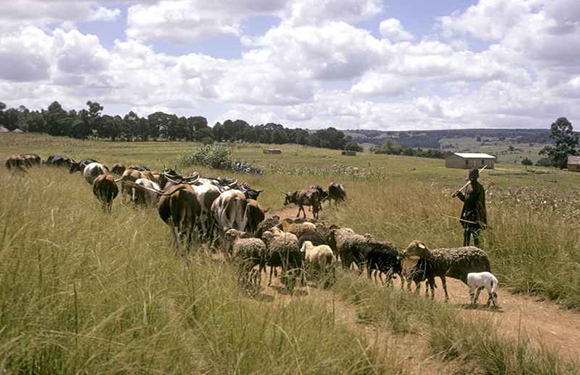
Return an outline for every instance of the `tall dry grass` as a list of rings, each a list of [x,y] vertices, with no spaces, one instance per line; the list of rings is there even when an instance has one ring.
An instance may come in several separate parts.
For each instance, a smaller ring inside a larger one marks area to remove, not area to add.
[[[308,373],[405,373],[402,362],[379,355],[376,349],[370,348],[361,334],[336,321],[331,309],[318,301],[289,297],[286,303],[275,303],[267,298],[253,298],[239,287],[235,271],[227,264],[199,255],[184,259],[175,257],[170,247],[168,231],[154,209],[134,209],[115,200],[112,216],[102,212],[87,183],[79,175],[70,175],[67,170],[32,169],[24,179],[12,178],[3,169],[0,173],[0,301],[0,370],[6,373],[39,374],[121,374],[164,373],[183,374],[200,373],[219,374],[265,373],[269,374]]]

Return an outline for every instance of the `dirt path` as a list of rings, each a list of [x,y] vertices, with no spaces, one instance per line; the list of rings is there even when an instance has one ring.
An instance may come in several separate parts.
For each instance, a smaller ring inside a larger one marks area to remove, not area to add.
[[[447,278],[447,283],[451,304],[457,307],[457,312],[463,316],[473,319],[491,320],[499,326],[502,333],[516,340],[526,337],[530,338],[530,343],[537,349],[543,348],[556,353],[563,359],[575,361],[580,364],[580,312],[565,310],[548,301],[540,301],[529,296],[511,294],[508,289],[499,287],[498,294],[499,310],[493,310],[482,308],[473,310],[469,305],[469,294],[467,286],[460,281]],[[356,311],[349,313],[348,304],[340,300],[341,309],[345,311],[343,318],[346,322],[356,324]],[[298,208],[288,208],[277,213],[281,218],[295,217]],[[437,280],[438,287],[435,294],[435,299],[444,301],[444,294],[439,280]],[[480,304],[487,302],[487,291],[480,294]],[[424,293],[424,285],[421,292]]]
[[[368,345],[379,352],[379,357],[388,356],[394,360],[405,362],[404,368],[409,374],[424,375],[450,374],[456,372],[457,364],[451,361],[443,361],[430,356],[428,344],[421,338],[416,336],[395,334],[387,327],[374,324],[366,324],[359,319],[356,308],[353,304],[347,302],[330,290],[324,290],[310,285],[296,288],[292,294],[286,293],[278,278],[273,278],[271,287],[267,285],[267,277],[262,277],[261,297],[275,303],[289,303],[295,298],[302,298],[314,300],[326,307],[328,311],[332,311],[336,322],[344,325],[354,332],[362,334]]]

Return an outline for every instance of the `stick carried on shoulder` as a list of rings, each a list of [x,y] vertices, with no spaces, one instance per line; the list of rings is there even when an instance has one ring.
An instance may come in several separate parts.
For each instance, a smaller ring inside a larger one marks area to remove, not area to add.
[[[454,192],[452,196],[453,197],[457,196],[457,194],[467,187],[471,182],[471,180],[469,180],[459,189]],[[484,165],[481,169],[478,170],[479,173],[484,170],[487,166],[488,165]]]

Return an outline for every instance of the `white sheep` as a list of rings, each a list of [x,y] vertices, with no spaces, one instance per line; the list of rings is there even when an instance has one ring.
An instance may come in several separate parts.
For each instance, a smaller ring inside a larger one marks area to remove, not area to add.
[[[472,272],[467,274],[467,284],[470,289],[471,303],[476,305],[480,292],[485,288],[489,294],[489,298],[486,305],[489,306],[490,301],[493,307],[498,307],[497,300],[497,294],[496,292],[498,284],[498,280],[492,273],[488,272],[480,272],[476,273]]]
[[[329,273],[332,278],[334,276],[335,270],[336,259],[331,248],[329,246],[325,245],[314,246],[311,241],[305,241],[300,250],[304,257],[305,265],[310,270],[324,277]]]

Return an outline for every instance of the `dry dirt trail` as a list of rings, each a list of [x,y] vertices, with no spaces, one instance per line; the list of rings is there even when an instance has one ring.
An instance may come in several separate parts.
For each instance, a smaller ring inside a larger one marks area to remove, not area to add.
[[[447,278],[447,285],[450,298],[449,303],[456,307],[457,313],[464,317],[475,320],[490,320],[497,324],[502,333],[516,340],[520,338],[528,337],[532,345],[539,349],[544,348],[559,355],[562,359],[574,361],[580,365],[580,313],[575,311],[567,310],[561,308],[553,302],[543,301],[523,295],[511,294],[507,288],[499,288],[498,293],[499,310],[493,310],[484,308],[472,309],[469,305],[469,294],[467,286],[458,280]],[[337,312],[340,308],[342,317],[347,323],[359,325],[354,306],[337,298],[334,300]],[[298,208],[291,207],[275,213],[282,218],[295,217]],[[444,295],[440,281],[438,279],[435,295],[436,300],[444,301]],[[320,298],[328,292],[316,290],[310,294]],[[480,304],[487,302],[487,291],[480,294]],[[371,337],[377,336],[375,332],[366,332]],[[434,360],[431,367],[435,368],[437,364]],[[365,330],[373,330],[373,328],[366,326]],[[398,279],[395,286],[400,287]],[[420,293],[424,294],[424,285]]]

